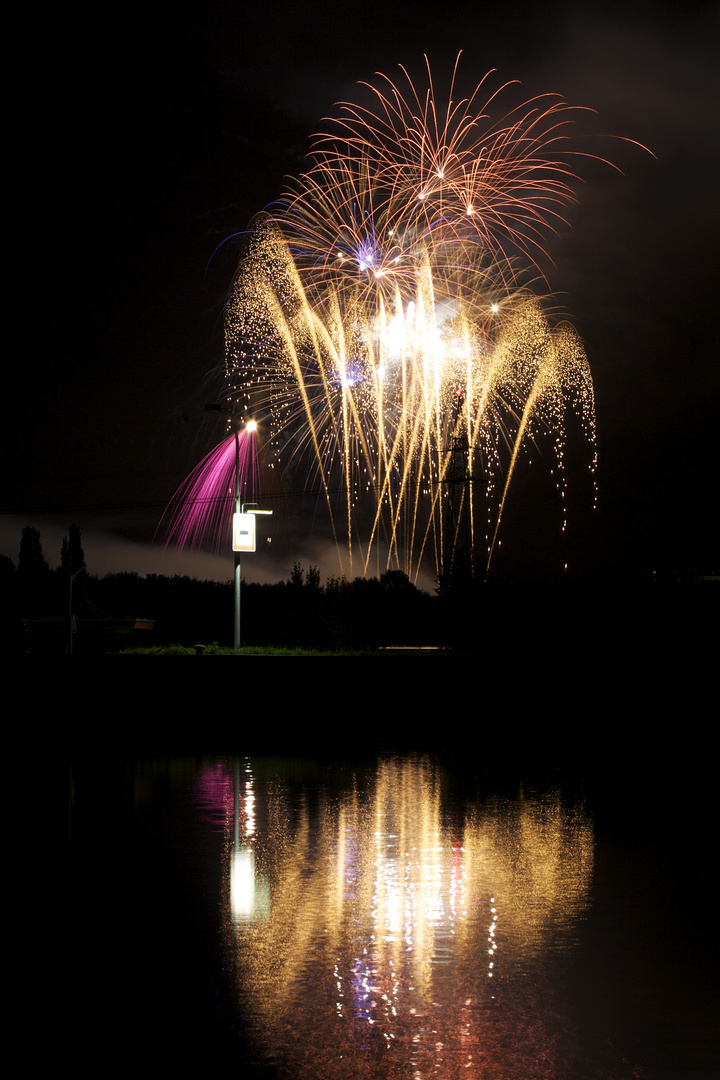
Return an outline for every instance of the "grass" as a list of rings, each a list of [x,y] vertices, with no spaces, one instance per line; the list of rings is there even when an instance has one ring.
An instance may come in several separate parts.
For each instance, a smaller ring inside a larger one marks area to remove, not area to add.
[[[298,656],[311,657],[374,656],[383,655],[383,651],[342,649],[336,651],[295,648],[261,647],[246,646],[237,651],[228,647],[223,647],[214,642],[207,645],[197,645],[188,647],[177,644],[163,646],[139,647],[123,650],[122,655],[198,655],[243,656]]]

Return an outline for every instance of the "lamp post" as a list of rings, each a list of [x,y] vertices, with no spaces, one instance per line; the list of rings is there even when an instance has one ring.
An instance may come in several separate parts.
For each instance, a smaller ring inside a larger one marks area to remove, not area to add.
[[[260,515],[272,515],[273,511],[260,509],[256,503],[239,503],[236,498],[236,510],[233,516],[232,541],[234,560],[234,647],[236,651],[240,649],[241,603],[241,567],[240,556],[243,551],[255,552],[256,548],[256,527],[255,516]]]
[[[241,643],[241,552],[246,551],[255,551],[255,514],[272,515],[272,510],[260,510],[257,503],[241,503],[240,464],[240,452],[239,433],[242,426],[247,433],[253,433],[258,429],[255,420],[245,422],[226,407],[218,404],[210,404],[205,406],[206,411],[225,412],[229,414],[235,441],[235,466],[234,509],[232,527],[232,542],[234,566],[234,620],[233,649],[239,651]]]
[[[84,564],[75,571],[69,570],[69,598],[68,621],[68,640],[66,650],[68,654],[73,654],[74,637],[77,627],[77,621],[74,616],[73,611],[73,585],[74,581],[84,568]]]

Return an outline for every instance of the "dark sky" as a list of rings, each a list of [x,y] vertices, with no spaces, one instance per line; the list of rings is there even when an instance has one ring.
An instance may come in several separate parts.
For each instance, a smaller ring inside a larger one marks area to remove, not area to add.
[[[117,23],[92,25],[75,13],[58,18],[29,78],[41,84],[27,159],[30,280],[23,291],[29,308],[16,358],[9,357],[0,551],[16,560],[22,525],[40,526],[49,563],[59,562],[60,538],[72,521],[81,526],[90,572],[118,569],[226,573],[226,564],[167,557],[148,548],[158,518],[177,485],[218,438],[218,421],[201,410],[218,392],[223,355],[222,310],[239,249],[236,238],[256,213],[280,194],[284,175],[299,172],[308,139],[339,101],[357,97],[356,82],[380,70],[394,77],[399,62],[420,73],[425,52],[437,77],[448,75],[457,52],[463,50],[460,73],[468,90],[492,67],[500,80],[521,79],[525,96],[549,90],[597,111],[591,130],[641,141],[656,157],[619,142],[597,144],[624,172],[590,165],[565,234],[551,245],[550,285],[583,339],[593,372],[597,402],[600,505],[590,529],[584,525],[584,560],[591,565],[718,569],[716,413],[719,387],[717,346],[718,6],[701,3],[663,8],[654,4],[439,4],[219,3],[212,0],[193,11],[165,4],[118,8]],[[281,560],[255,563],[270,581],[287,577],[294,558],[316,562],[318,555],[299,534]]]

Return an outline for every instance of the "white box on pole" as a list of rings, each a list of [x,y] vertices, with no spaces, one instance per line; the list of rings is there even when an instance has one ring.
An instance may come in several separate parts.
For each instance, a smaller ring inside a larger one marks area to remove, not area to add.
[[[232,540],[232,551],[255,552],[256,548],[256,520],[255,515],[247,513],[234,513],[233,517]]]

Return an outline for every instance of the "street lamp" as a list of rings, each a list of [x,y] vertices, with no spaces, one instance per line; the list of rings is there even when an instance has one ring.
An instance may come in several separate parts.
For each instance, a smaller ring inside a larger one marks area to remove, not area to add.
[[[233,647],[236,652],[240,649],[241,607],[241,552],[246,551],[255,551],[255,514],[272,515],[272,510],[259,510],[257,503],[241,503],[240,478],[240,451],[239,434],[241,426],[249,434],[257,432],[257,424],[255,420],[250,420],[244,423],[241,417],[234,414],[227,407],[216,404],[205,405],[206,411],[228,413],[235,438],[235,488],[234,509],[232,525],[232,546],[234,558],[234,628]]]

